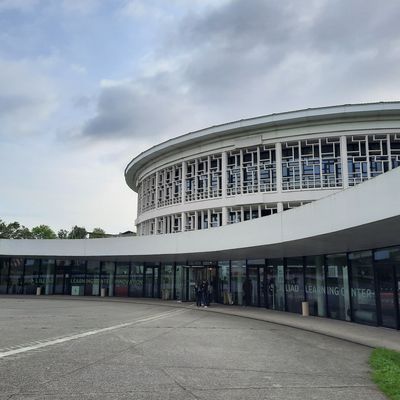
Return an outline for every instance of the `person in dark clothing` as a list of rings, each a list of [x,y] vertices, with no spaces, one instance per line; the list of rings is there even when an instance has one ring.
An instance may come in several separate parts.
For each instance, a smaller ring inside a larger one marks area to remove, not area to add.
[[[245,305],[247,306],[251,305],[252,297],[252,283],[250,279],[248,278],[246,278],[243,284],[244,300]]]
[[[201,285],[202,299],[202,304],[206,309],[208,305],[208,281],[204,279]]]
[[[199,307],[202,305],[202,293],[201,284],[202,283],[198,282],[195,284],[195,288],[196,306]]]

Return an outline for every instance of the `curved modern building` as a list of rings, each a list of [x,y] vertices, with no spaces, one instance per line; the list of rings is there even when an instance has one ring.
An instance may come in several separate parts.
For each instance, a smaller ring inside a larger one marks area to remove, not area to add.
[[[99,295],[102,287],[109,295],[157,297],[190,301],[194,298],[193,287],[197,280],[207,278],[211,284],[213,301],[238,304],[244,303],[283,311],[300,312],[302,301],[309,301],[310,314],[400,329],[400,167],[400,102],[335,106],[276,114],[225,124],[190,133],[157,145],[134,158],[125,169],[125,181],[138,195],[137,229],[139,237],[83,240],[0,240],[0,293],[35,293],[38,286],[47,294]]]

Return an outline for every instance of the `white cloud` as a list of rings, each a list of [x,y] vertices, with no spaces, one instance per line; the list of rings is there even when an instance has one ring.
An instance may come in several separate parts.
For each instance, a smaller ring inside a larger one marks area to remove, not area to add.
[[[45,76],[44,73],[37,69],[36,63],[31,61],[10,61],[0,60],[0,135],[12,135],[33,132],[41,127],[44,122],[48,119],[57,106],[57,101],[56,92],[50,79]]]

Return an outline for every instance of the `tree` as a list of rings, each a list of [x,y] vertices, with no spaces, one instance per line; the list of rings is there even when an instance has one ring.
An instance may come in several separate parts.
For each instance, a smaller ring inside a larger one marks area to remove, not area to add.
[[[40,226],[33,227],[31,231],[33,239],[54,239],[57,237],[55,233],[49,226],[45,225],[38,225]]]
[[[71,230],[68,235],[68,239],[82,239],[86,238],[87,234],[87,232],[85,228],[83,227],[79,227],[75,225]]]
[[[68,237],[68,231],[64,229],[60,229],[57,234],[58,238],[61,239],[67,239]]]
[[[89,238],[102,238],[107,237],[107,235],[105,231],[101,228],[94,228],[92,232],[90,233],[89,234]]]
[[[4,221],[0,220],[0,238],[5,239],[27,239],[32,238],[32,235],[29,229],[24,226],[20,225],[20,223],[15,221],[11,223],[5,223]]]

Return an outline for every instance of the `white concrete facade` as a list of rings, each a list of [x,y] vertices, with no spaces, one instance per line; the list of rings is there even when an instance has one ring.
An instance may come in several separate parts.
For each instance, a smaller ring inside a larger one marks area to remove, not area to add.
[[[138,193],[138,217],[136,221],[139,235],[164,234],[207,229],[268,216],[318,200],[386,172],[400,165],[400,102],[338,106],[277,114],[227,124],[187,134],[156,146],[135,158],[126,168],[125,175],[128,185]]]

